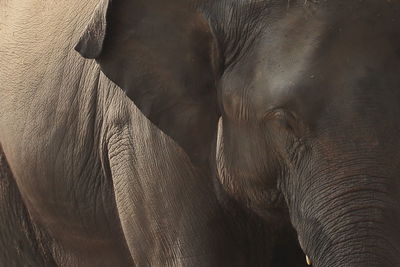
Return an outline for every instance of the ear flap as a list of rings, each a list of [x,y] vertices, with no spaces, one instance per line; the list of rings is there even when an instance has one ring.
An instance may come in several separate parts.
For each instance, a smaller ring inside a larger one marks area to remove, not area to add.
[[[94,59],[99,57],[102,51],[107,29],[107,16],[108,10],[111,4],[112,0],[101,0],[95,10],[84,32],[80,38],[76,46],[75,45],[75,50],[80,53],[82,57],[89,59]]]

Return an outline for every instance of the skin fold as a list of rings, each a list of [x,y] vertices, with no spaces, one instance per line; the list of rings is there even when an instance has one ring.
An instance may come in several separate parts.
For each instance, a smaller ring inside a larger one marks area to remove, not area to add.
[[[12,266],[306,266],[305,253],[314,267],[379,267],[400,266],[400,165],[399,116],[400,88],[400,5],[399,1],[359,0],[314,1],[196,0],[152,0],[30,1],[0,0],[0,263]]]

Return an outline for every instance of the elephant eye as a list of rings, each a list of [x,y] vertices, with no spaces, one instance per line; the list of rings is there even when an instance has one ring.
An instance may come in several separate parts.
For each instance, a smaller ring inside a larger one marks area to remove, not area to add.
[[[277,122],[279,126],[293,134],[298,137],[301,137],[304,133],[305,129],[304,125],[297,115],[295,113],[288,110],[284,108],[278,108],[268,111],[264,117],[265,120],[269,121],[273,120]]]
[[[268,119],[295,119],[298,117],[294,113],[284,108],[274,108],[266,113],[265,118]]]

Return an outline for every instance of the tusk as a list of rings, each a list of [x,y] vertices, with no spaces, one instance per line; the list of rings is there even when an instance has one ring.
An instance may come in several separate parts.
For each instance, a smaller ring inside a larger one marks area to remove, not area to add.
[[[308,255],[306,255],[306,262],[308,266],[309,264],[309,267],[312,263]]]

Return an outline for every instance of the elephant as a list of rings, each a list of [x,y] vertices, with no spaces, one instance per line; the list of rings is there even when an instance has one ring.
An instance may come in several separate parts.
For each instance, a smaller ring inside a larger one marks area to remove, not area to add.
[[[211,169],[215,164],[208,163],[204,156],[212,151],[206,144],[217,136],[206,129],[209,123],[217,123],[217,116],[201,117],[208,114],[206,109],[196,109],[205,101],[213,98],[201,96],[197,103],[185,103],[181,117],[187,116],[186,123],[204,123],[204,127],[182,132],[172,133],[147,118],[142,106],[135,104],[122,89],[104,74],[98,61],[84,58],[73,48],[83,48],[88,37],[101,37],[106,10],[111,2],[95,0],[28,1],[0,0],[0,245],[0,266],[243,266],[247,265],[264,266],[271,261],[284,264],[287,260],[284,253],[272,254],[271,249],[285,248],[285,242],[271,243],[267,237],[273,235],[273,229],[258,216],[225,193],[224,197],[229,206],[222,204],[217,196]],[[148,14],[148,19],[156,19],[161,11],[159,7]],[[291,254],[303,257],[300,249],[297,245],[290,248]],[[148,10],[155,7],[155,2],[137,2]],[[191,142],[183,143],[181,138],[186,135],[199,137]],[[209,67],[199,62],[191,72]],[[178,123],[181,118],[176,121],[160,117],[162,123]],[[290,236],[295,232],[291,230],[281,236]],[[193,92],[200,88],[193,82]],[[150,77],[142,80],[152,84]],[[143,74],[150,69],[143,68]],[[112,4],[118,8],[117,1]]]
[[[0,164],[1,262],[11,266],[257,266],[286,267],[310,265],[320,267],[379,267],[400,266],[400,126],[400,76],[400,2],[372,0],[284,0],[147,0],[33,1],[0,0]]]

